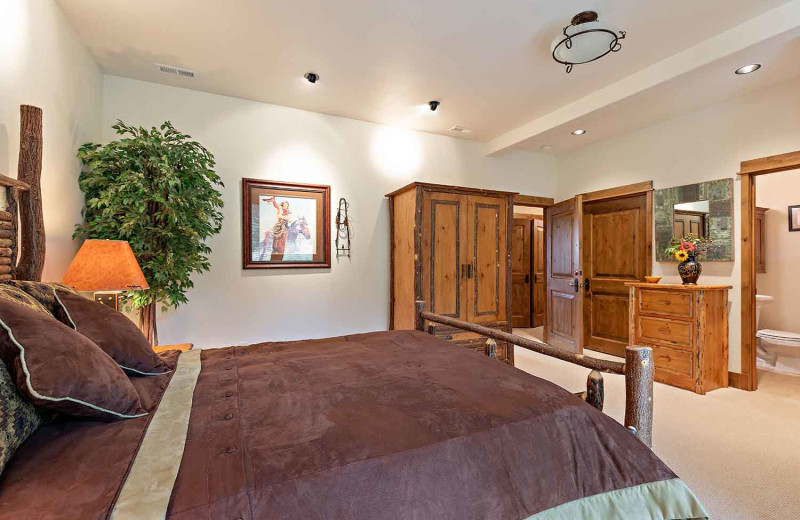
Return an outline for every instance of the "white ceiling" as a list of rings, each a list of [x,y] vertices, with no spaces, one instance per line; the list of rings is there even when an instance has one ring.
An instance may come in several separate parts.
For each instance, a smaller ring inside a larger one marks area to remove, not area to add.
[[[488,143],[487,152],[495,153],[511,147],[538,150],[547,143],[555,154],[652,123],[761,86],[800,74],[800,0],[582,0],[238,0],[58,0],[61,7],[106,73],[453,136],[449,128],[457,124],[475,131],[463,137]],[[595,9],[603,19],[628,32],[621,51],[590,64],[576,67],[569,76],[550,56],[550,42],[578,11]],[[154,62],[179,66],[198,71],[195,80],[159,74]],[[736,77],[731,70],[750,61],[761,61],[766,67],[752,76]],[[714,61],[708,63],[692,49],[713,48]],[[302,78],[310,70],[322,76],[320,82],[313,86]],[[580,123],[590,132],[578,139],[568,133]],[[443,102],[435,115],[424,104],[433,98]],[[760,37],[736,38],[735,27],[750,23],[741,33]],[[607,87],[626,93],[620,96],[596,94]],[[668,57],[681,66],[654,67]],[[780,31],[768,24],[779,19]],[[641,81],[647,69],[652,80]]]

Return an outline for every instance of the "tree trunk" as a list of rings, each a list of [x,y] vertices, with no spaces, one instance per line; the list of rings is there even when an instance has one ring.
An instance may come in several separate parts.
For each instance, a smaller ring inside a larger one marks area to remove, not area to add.
[[[139,327],[149,343],[154,346],[158,346],[158,339],[156,313],[157,304],[153,302],[139,309]]]
[[[18,179],[30,185],[30,190],[19,192],[19,210],[21,234],[19,248],[19,263],[17,269],[17,278],[21,280],[41,281],[45,257],[45,239],[40,180],[41,182],[43,144],[42,139],[42,112],[40,108],[21,104],[20,147],[18,170]]]

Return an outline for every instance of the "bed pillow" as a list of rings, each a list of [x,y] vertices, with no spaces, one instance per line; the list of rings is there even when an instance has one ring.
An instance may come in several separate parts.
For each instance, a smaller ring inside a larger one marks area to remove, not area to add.
[[[43,415],[28,401],[20,395],[4,363],[0,362],[0,474],[17,449],[44,421]]]
[[[19,280],[10,280],[5,283],[23,291],[36,300],[47,310],[54,315],[58,304],[55,295],[55,289],[65,290],[77,295],[79,294],[75,289],[65,284],[53,282],[42,282]]]
[[[127,376],[111,358],[90,340],[60,322],[51,315],[38,312],[20,304],[0,299],[0,357],[13,377],[19,392],[37,406],[64,414],[103,420],[126,419],[146,415],[136,391]]]
[[[106,305],[89,300],[79,295],[60,289],[56,289],[56,298],[59,304],[54,315],[62,322],[88,338],[110,356],[127,372],[137,375],[158,375],[170,372],[169,368],[153,350],[146,338],[130,319]]]
[[[23,290],[8,282],[0,283],[0,300],[3,300],[18,303],[38,312],[48,315],[52,314],[40,302]]]

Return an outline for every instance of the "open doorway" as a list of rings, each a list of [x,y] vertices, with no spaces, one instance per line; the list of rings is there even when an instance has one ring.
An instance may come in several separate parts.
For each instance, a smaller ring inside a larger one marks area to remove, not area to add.
[[[781,301],[798,294],[787,285],[796,283],[794,274],[800,253],[800,208],[792,209],[800,203],[800,156],[800,151],[742,162],[740,174],[742,178],[742,231],[741,235],[742,267],[742,373],[730,373],[730,386],[748,390],[757,390],[759,374],[759,357],[762,366],[771,365],[776,369],[785,364],[790,370],[795,364],[800,368],[795,349],[800,353],[800,329],[796,324],[796,311],[789,310],[786,320],[778,309],[780,305],[793,303]],[[793,195],[798,201],[790,202]]]
[[[542,339],[542,329],[545,319],[544,216],[544,208],[553,204],[554,199],[519,195],[514,198],[513,222],[511,231],[512,257],[511,265],[512,277],[512,326],[516,329],[523,330],[538,339]]]

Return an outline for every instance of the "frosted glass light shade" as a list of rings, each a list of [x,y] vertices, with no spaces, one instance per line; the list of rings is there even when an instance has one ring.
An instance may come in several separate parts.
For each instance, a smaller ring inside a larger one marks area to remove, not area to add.
[[[625,32],[619,30],[614,26],[597,20],[576,23],[574,19],[572,24],[565,27],[563,33],[554,38],[551,47],[553,58],[560,63],[567,65],[567,72],[571,71],[573,65],[591,62],[609,53],[618,51],[621,47],[620,39],[625,38]],[[591,13],[596,17],[596,13]]]

